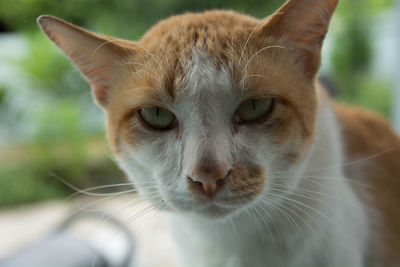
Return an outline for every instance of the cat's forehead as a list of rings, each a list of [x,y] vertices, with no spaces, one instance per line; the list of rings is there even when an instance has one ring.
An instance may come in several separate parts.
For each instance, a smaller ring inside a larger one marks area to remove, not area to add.
[[[256,19],[246,15],[242,15],[231,11],[208,11],[203,13],[188,13],[181,15],[171,17],[161,21],[151,28],[145,35],[140,42],[145,46],[152,50],[164,49],[168,47],[173,48],[176,52],[181,54],[189,52],[194,47],[200,47],[211,52],[218,49],[223,50],[228,46],[237,43],[241,43],[243,38],[247,37],[249,32],[260,22]]]
[[[160,22],[148,31],[139,43],[140,48],[144,48],[137,58],[132,58],[134,69],[125,69],[128,73],[125,88],[122,101],[118,96],[118,103],[127,99],[125,90],[132,95],[131,99],[139,105],[150,100],[151,104],[173,103],[182,100],[191,101],[190,95],[196,97],[206,96],[210,99],[223,99],[232,98],[231,103],[251,97],[261,97],[265,95],[271,95],[284,94],[285,88],[295,88],[305,79],[301,75],[288,50],[278,44],[274,38],[268,38],[256,33],[256,28],[269,19],[261,21],[254,18],[229,11],[209,11],[197,14],[190,13],[169,18]]]
[[[247,62],[246,55],[241,53],[251,32],[256,28],[260,21],[252,17],[229,11],[209,11],[202,13],[189,13],[171,17],[158,23],[149,30],[139,43],[146,51],[141,55],[146,74],[140,69],[139,74],[134,76],[141,88],[144,83],[157,89],[154,95],[165,94],[171,97],[183,96],[187,97],[187,93],[216,92],[223,91],[227,92],[226,88],[233,89],[233,84],[243,74],[239,69],[240,60],[243,66]],[[251,45],[247,44],[246,53]],[[155,81],[158,85],[154,86]]]
[[[187,98],[197,100],[199,97],[211,99],[215,101],[227,99],[235,95],[235,86],[233,82],[233,74],[230,68],[224,65],[216,65],[206,52],[199,50],[193,50],[189,63],[183,77],[183,81],[180,87],[176,91],[177,98]]]

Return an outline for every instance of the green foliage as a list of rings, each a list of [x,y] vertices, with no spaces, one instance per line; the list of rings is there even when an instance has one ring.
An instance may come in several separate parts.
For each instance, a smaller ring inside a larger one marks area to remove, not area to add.
[[[0,188],[2,188],[0,196],[0,207],[4,207],[14,205],[56,198],[67,195],[67,194],[57,183],[48,181],[40,176],[33,170],[28,171],[6,166],[0,166]]]
[[[103,155],[107,155],[106,151],[102,151],[102,154],[93,153],[93,149],[98,149],[98,146],[103,147],[105,143],[97,141],[86,143],[77,150],[72,146],[68,139],[64,141],[53,142],[46,145],[40,144],[26,145],[14,147],[5,152],[8,154],[0,155],[0,160],[4,163],[0,165],[0,207],[45,200],[57,198],[64,198],[73,193],[71,189],[55,177],[58,177],[74,185],[79,188],[86,188],[99,185],[118,183],[124,181],[120,172],[113,161]]]
[[[98,185],[116,183],[124,180],[122,174],[110,158],[105,143],[104,132],[101,121],[95,119],[92,114],[88,120],[84,115],[93,111],[99,113],[94,117],[102,117],[101,111],[94,107],[89,87],[79,73],[48,39],[36,30],[27,35],[29,52],[26,57],[16,60],[8,60],[11,64],[18,66],[22,73],[21,80],[26,79],[30,87],[29,92],[35,99],[25,100],[28,105],[23,105],[19,113],[29,118],[27,128],[32,128],[29,138],[25,140],[20,140],[20,144],[8,145],[0,151],[0,207],[55,198],[61,198],[65,197],[73,192],[66,185],[54,178],[51,173],[80,188],[85,188]],[[19,94],[12,88],[0,87],[0,96]],[[24,129],[17,119],[14,123],[10,123],[8,127],[19,126]],[[5,103],[8,108],[12,108],[12,103]],[[22,89],[21,93],[27,92]]]
[[[109,153],[102,134],[96,135],[84,130],[84,124],[81,117],[81,113],[73,98],[67,98],[57,101],[36,113],[34,118],[36,127],[32,140],[28,143],[12,146],[2,150],[0,154],[0,207],[35,201],[65,197],[74,192],[59,180],[54,178],[53,174],[74,185],[79,188],[85,188],[97,185],[116,183],[124,181],[122,174],[111,159],[107,157]]]
[[[75,177],[75,180],[79,181],[79,179],[84,178],[85,165],[87,161],[87,148],[88,136],[81,126],[80,114],[73,101],[64,100],[58,102],[56,107],[50,108],[52,112],[48,110],[43,110],[39,115],[37,121],[38,127],[34,137],[35,143],[41,146],[41,152],[35,160],[40,164],[52,166],[57,166],[59,161],[63,161],[68,160],[73,168],[65,170],[63,174],[71,177]],[[62,145],[62,141],[68,138],[67,144]],[[67,154],[67,159],[62,158]],[[58,146],[54,146],[54,144],[58,144]],[[53,160],[57,158],[57,162]]]
[[[395,3],[395,0],[353,0],[351,1],[339,1],[339,3],[337,11],[341,16],[345,16],[350,19],[357,19],[373,14],[380,12],[392,7]]]
[[[352,1],[341,1],[337,11],[340,21],[337,25],[336,35],[331,56],[333,67],[333,73],[338,89],[339,99],[345,102],[356,104],[372,109],[388,117],[390,114],[390,84],[375,77],[371,72],[372,44],[373,38],[371,30],[376,13],[392,6],[394,2],[391,0],[356,0]],[[363,15],[356,15],[356,12]]]
[[[37,29],[33,31],[25,34],[29,48],[29,52],[27,56],[18,60],[9,60],[10,62],[15,64],[20,67],[21,70],[29,74],[30,82],[34,85],[32,89],[45,91],[50,96],[60,98],[67,96],[73,96],[77,97],[85,95],[90,95],[89,87],[76,68],[74,68],[70,62],[60,51],[42,32]]]
[[[353,88],[356,89],[349,92],[344,92],[338,95],[338,99],[341,101],[364,107],[375,111],[388,118],[390,118],[391,112],[391,107],[392,95],[391,86],[388,82],[372,76],[360,76],[353,79]]]
[[[0,106],[2,105],[3,101],[5,101],[6,88],[5,87],[0,85]]]
[[[17,30],[31,30],[36,27],[35,20],[40,14],[50,14],[61,17],[76,24],[102,32],[128,38],[132,38],[139,37],[149,27],[161,18],[167,17],[171,15],[188,11],[199,11],[207,9],[233,9],[258,16],[264,17],[268,15],[284,1],[272,1],[250,0],[245,2],[237,0],[230,1],[220,0],[197,0],[193,1],[179,0],[121,0],[117,1],[99,0],[62,0],[58,1],[40,0],[0,0],[0,6],[8,8],[0,8],[0,16],[5,24],[12,29]]]

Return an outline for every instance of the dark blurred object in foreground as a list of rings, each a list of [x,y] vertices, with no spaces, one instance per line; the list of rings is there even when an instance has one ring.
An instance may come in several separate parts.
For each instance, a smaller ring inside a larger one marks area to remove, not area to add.
[[[46,266],[69,267],[128,267],[131,261],[133,250],[133,244],[130,233],[127,228],[123,227],[123,223],[107,214],[97,213],[79,213],[74,215],[68,219],[54,232],[45,238],[38,242],[33,244],[10,257],[0,262],[0,267],[42,267]]]

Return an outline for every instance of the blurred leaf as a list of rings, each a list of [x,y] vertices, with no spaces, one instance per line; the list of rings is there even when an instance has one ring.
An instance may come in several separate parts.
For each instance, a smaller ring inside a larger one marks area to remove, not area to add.
[[[5,98],[6,92],[6,88],[4,86],[0,85],[0,106],[1,106]]]
[[[390,119],[391,109],[391,102],[392,96],[391,85],[387,81],[383,81],[379,79],[372,76],[365,76],[363,77],[358,77],[357,79],[353,79],[353,84],[354,90],[351,92],[345,92],[339,95],[339,100],[351,104],[362,106],[369,109],[374,111]]]

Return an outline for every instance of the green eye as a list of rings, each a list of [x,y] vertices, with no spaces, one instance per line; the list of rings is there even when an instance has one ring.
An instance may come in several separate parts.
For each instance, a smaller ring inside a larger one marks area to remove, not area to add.
[[[273,104],[273,102],[272,98],[268,98],[270,99],[250,99],[242,103],[238,108],[236,112],[238,116],[242,122],[251,122],[259,120],[270,112]]]
[[[158,107],[152,107],[148,108],[143,108],[139,110],[139,114],[143,122],[150,126],[150,127],[161,130],[165,130],[170,129],[173,125],[175,121],[175,116],[169,111],[165,109]]]

